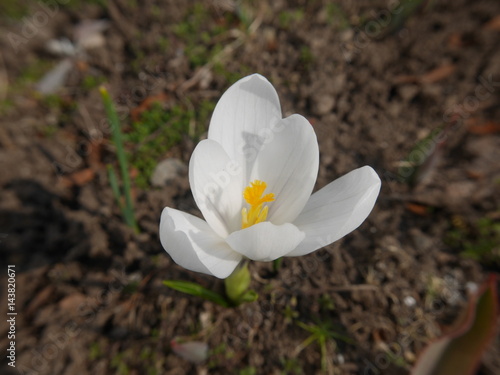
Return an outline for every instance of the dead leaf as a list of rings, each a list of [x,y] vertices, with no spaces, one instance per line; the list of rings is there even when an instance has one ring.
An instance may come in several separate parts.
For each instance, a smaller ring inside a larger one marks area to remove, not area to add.
[[[41,292],[36,293],[36,295],[31,301],[25,310],[27,315],[30,315],[34,313],[49,302],[49,300],[53,295],[55,291],[55,287],[53,285],[49,285],[40,291]]]
[[[165,102],[169,100],[169,96],[165,93],[160,93],[160,94],[148,97],[137,107],[131,110],[131,117],[133,121],[139,121],[140,117],[142,113],[143,112],[150,109],[154,103],[161,103]]]
[[[428,346],[421,355],[411,374],[416,375],[470,375],[475,373],[483,353],[495,335],[498,322],[498,301],[496,276],[492,274],[484,284],[471,297],[466,309],[448,333]]]
[[[456,65],[452,64],[446,63],[427,73],[422,76],[420,80],[421,83],[435,83],[444,79],[450,76],[456,69]]]
[[[491,134],[500,133],[500,123],[498,123],[491,121],[487,121],[482,123],[478,123],[478,121],[470,121],[467,129],[469,133],[479,135],[484,135]]]
[[[61,177],[60,182],[64,187],[69,188],[75,186],[82,186],[93,180],[95,173],[93,169],[89,168],[86,168],[79,171],[73,173],[66,176]]]
[[[427,216],[429,213],[429,207],[427,206],[415,203],[407,202],[405,208],[411,212],[420,216]]]
[[[92,170],[97,171],[103,168],[104,168],[104,164],[102,162],[102,151],[103,141],[99,141],[97,142],[93,142],[92,145],[92,152],[89,153],[87,160],[89,165],[92,169]]]
[[[500,31],[500,15],[498,15],[494,17],[486,24],[484,26],[485,29],[490,30]]]
[[[131,179],[134,180],[139,176],[139,170],[137,168],[133,167],[131,167],[129,173]]]
[[[394,83],[397,84],[404,84],[415,83],[419,83],[420,81],[419,77],[415,75],[399,75],[394,78]]]
[[[456,65],[448,63],[446,63],[424,74],[419,76],[415,75],[403,75],[395,77],[394,82],[397,84],[420,83],[435,83],[444,79],[451,75],[456,69]]]
[[[85,303],[87,299],[88,298],[84,295],[80,293],[74,293],[69,295],[62,299],[59,303],[59,307],[67,313],[74,313],[78,312],[79,307]]]
[[[451,34],[448,39],[448,45],[451,47],[455,48],[459,48],[463,47],[463,45],[462,34],[458,32]]]
[[[80,60],[77,60],[75,63],[77,68],[80,72],[84,72],[88,71],[89,67],[88,63],[84,61]]]
[[[479,180],[483,178],[484,176],[484,174],[474,171],[470,170],[466,170],[467,176],[472,179]]]
[[[384,336],[383,331],[382,331],[379,329],[375,329],[372,333],[374,344],[375,342],[375,347],[376,347],[380,350],[387,351],[389,348],[386,342],[383,337]]]

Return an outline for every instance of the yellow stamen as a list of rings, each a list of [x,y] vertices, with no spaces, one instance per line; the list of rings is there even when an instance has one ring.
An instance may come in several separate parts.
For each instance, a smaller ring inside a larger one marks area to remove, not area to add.
[[[245,188],[243,194],[245,200],[250,206],[249,211],[245,206],[242,210],[242,230],[256,224],[265,221],[269,210],[268,206],[264,206],[264,203],[274,201],[274,194],[270,193],[262,196],[267,186],[265,182],[258,180],[254,180],[250,185]]]

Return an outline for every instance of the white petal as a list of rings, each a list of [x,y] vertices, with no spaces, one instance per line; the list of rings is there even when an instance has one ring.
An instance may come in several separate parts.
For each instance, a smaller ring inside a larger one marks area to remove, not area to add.
[[[306,233],[306,238],[300,245],[286,256],[297,256],[304,255],[336,241],[352,231],[362,224],[371,211],[378,196],[381,184],[379,177],[371,167],[365,166],[349,173],[334,181],[312,195],[301,214],[297,218],[294,223],[298,228]]]
[[[241,228],[241,214],[243,195],[242,171],[235,163],[231,162],[227,154],[217,142],[210,140],[203,140],[198,144],[193,153],[189,165],[189,179],[193,196],[205,219],[215,232],[224,238],[231,232]]]
[[[198,364],[204,361],[208,358],[209,353],[209,349],[208,344],[199,341],[195,341],[180,343],[172,339],[171,344],[172,350],[177,354],[188,361]]]
[[[293,250],[305,237],[304,233],[297,229],[297,227],[289,223],[281,225],[275,225],[269,222],[263,222],[244,229],[231,233],[226,239],[227,243],[237,252],[252,260],[261,261],[271,261],[283,256]]]
[[[57,64],[54,68],[44,75],[42,79],[37,83],[36,88],[40,93],[46,95],[55,93],[58,90],[65,84],[67,77],[71,70],[74,66],[74,61],[70,58],[66,58]]]
[[[159,237],[164,248],[170,255],[176,263],[189,270],[203,273],[213,275],[219,278],[226,278],[232,273],[242,258],[242,256],[230,248],[227,243],[210,228],[206,222],[192,215],[173,209],[167,207],[163,211],[161,216]]]
[[[249,170],[262,144],[262,139],[269,130],[273,128],[282,118],[281,109],[278,96],[273,86],[262,75],[254,74],[240,80],[230,87],[222,96],[217,104],[210,122],[208,138],[218,142],[228,154],[229,158],[243,168],[243,173],[248,178]]]
[[[294,221],[307,203],[313,189],[317,176],[319,164],[319,151],[316,135],[311,125],[303,116],[293,115],[281,121],[280,127],[276,127],[276,132],[270,133],[258,155],[251,174],[251,180],[257,179],[265,181],[267,185],[266,193],[275,193],[275,201],[268,203],[269,211],[267,219],[276,225]]]

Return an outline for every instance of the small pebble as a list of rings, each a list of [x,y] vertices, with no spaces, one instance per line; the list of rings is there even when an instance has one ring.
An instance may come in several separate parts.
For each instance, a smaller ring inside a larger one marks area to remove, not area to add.
[[[403,301],[404,301],[404,304],[408,307],[412,307],[416,305],[416,301],[414,297],[410,296],[406,296]]]
[[[156,187],[162,187],[174,181],[180,177],[184,177],[187,173],[188,168],[181,160],[174,158],[169,158],[160,162],[156,167],[151,178],[151,184]]]
[[[472,294],[477,292],[478,288],[478,284],[474,282],[467,282],[465,287],[468,292],[468,293]]]
[[[336,360],[337,358],[337,363],[341,365],[345,363],[345,359],[343,355],[342,354],[338,354]]]

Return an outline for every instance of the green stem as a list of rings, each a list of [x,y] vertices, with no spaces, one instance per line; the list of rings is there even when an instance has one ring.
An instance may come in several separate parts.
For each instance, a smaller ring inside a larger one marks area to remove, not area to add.
[[[278,273],[281,267],[282,262],[283,258],[281,257],[282,258],[278,258],[273,261],[273,271],[276,275]]]
[[[242,304],[240,303],[255,301],[258,297],[256,292],[252,290],[247,290],[251,282],[251,277],[250,273],[248,269],[248,260],[244,259],[238,266],[229,277],[225,279],[225,286],[226,294],[229,300],[236,306]]]

